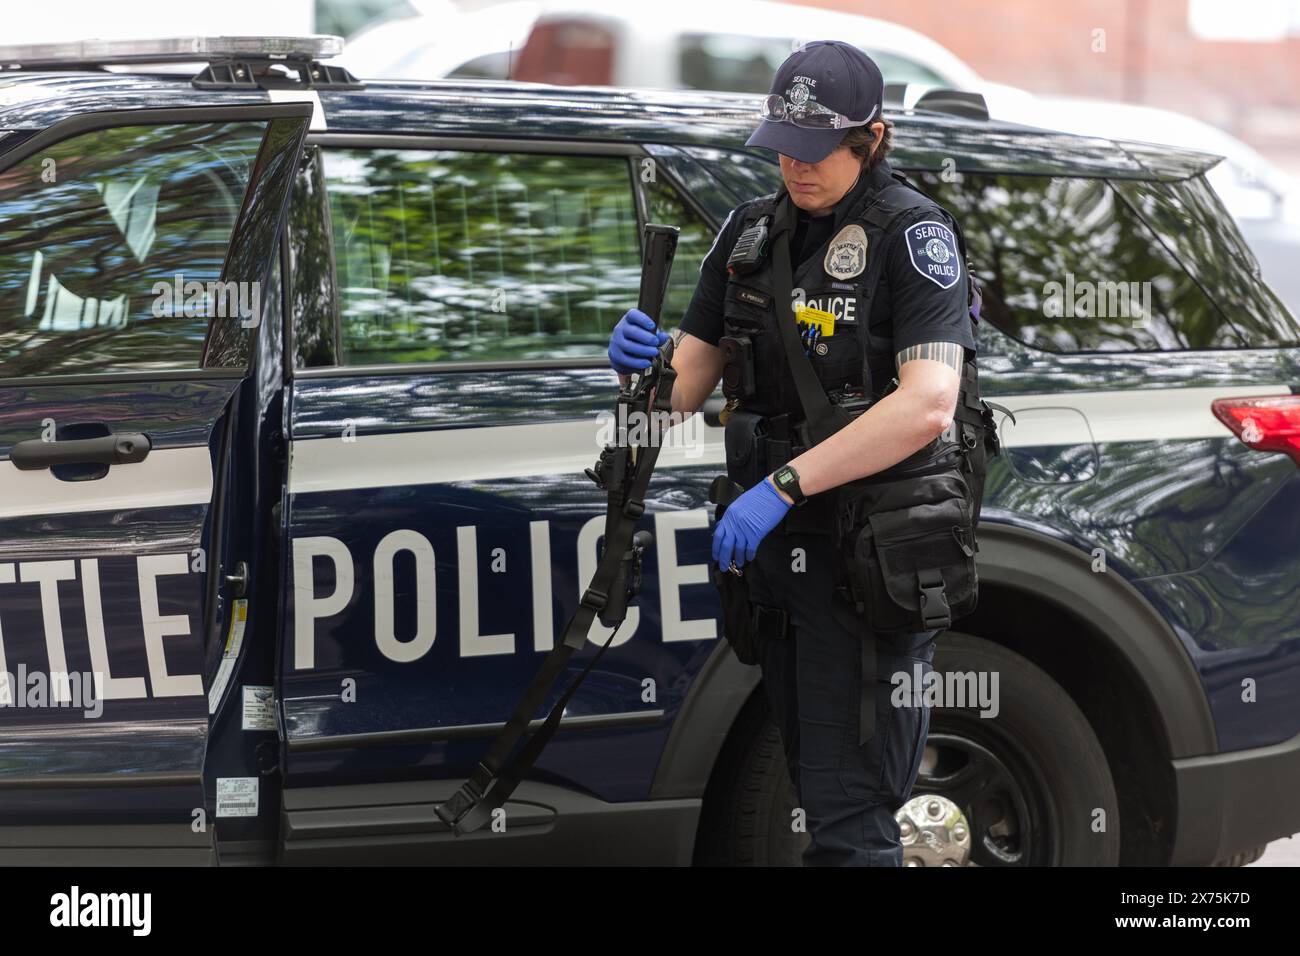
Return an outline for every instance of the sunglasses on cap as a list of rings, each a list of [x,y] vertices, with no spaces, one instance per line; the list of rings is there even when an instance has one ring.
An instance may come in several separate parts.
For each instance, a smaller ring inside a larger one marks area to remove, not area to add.
[[[789,122],[797,127],[816,130],[839,129],[869,125],[876,113],[879,105],[873,107],[871,113],[864,120],[854,120],[811,101],[801,105],[789,105],[781,94],[770,94],[763,100],[760,115],[765,122]]]

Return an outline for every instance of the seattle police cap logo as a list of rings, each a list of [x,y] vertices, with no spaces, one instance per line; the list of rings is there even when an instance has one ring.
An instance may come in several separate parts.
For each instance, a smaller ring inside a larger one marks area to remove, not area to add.
[[[952,287],[961,277],[960,262],[955,235],[951,229],[939,222],[930,220],[917,223],[907,228],[907,246],[912,265],[922,275],[944,289]]]
[[[824,268],[827,274],[834,278],[843,280],[859,276],[864,270],[866,265],[868,240],[863,228],[855,223],[844,227],[830,243],[824,262]]]

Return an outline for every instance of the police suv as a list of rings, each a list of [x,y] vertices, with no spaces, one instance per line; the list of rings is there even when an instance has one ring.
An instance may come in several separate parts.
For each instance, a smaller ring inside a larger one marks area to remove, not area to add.
[[[742,147],[757,118],[744,96],[482,82],[360,82],[326,61],[335,39],[195,39],[0,50],[0,862],[7,863],[794,863],[801,848],[791,787],[757,679],[719,637],[717,595],[709,581],[709,481],[723,469],[719,398],[667,437],[640,525],[655,534],[639,599],[606,655],[568,705],[559,733],[491,828],[456,837],[433,812],[471,772],[575,607],[599,557],[604,500],[582,474],[609,435],[617,383],[604,355],[611,326],[636,300],[644,222],[681,228],[664,320],[676,324],[721,221],[737,203],[780,187],[773,156]],[[1006,408],[982,503],[979,608],[939,639],[935,710],[903,832],[911,864],[1198,864],[1238,861],[1299,828],[1300,745],[1300,325],[1275,298],[1204,176],[1216,157],[990,123],[970,100],[936,95],[898,111],[894,164],[959,217],[984,294],[979,343],[983,395]],[[610,632],[596,622],[578,667]]]

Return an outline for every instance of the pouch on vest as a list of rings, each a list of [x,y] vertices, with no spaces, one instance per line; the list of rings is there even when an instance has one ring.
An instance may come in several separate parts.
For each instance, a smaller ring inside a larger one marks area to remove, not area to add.
[[[767,475],[767,444],[768,432],[767,419],[759,414],[742,410],[734,410],[726,422],[724,441],[726,452],[727,476],[745,491],[753,487]]]
[[[864,612],[873,632],[891,636],[949,627],[956,619],[974,610],[979,596],[975,556],[977,548],[969,500],[971,491],[960,468],[925,477],[850,486],[843,497],[839,523],[840,547],[846,561],[849,591],[859,611]]]

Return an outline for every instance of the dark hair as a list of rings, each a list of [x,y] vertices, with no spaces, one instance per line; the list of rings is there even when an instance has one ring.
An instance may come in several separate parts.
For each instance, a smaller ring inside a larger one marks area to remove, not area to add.
[[[879,122],[883,123],[884,131],[881,140],[874,153],[870,153],[870,147],[875,138],[869,126],[850,128],[841,141],[841,146],[848,146],[869,171],[880,163],[893,148],[893,124],[890,120],[882,118]]]

